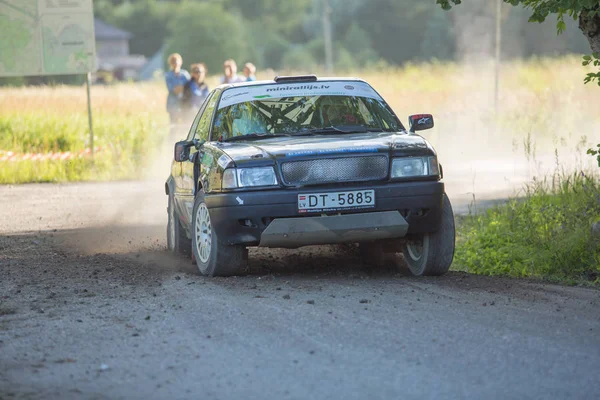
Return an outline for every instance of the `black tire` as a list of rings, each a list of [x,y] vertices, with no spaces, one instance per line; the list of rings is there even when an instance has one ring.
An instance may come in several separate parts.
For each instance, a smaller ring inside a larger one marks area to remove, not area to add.
[[[196,262],[200,274],[208,276],[225,276],[240,275],[245,271],[248,251],[245,246],[233,245],[227,245],[221,242],[213,228],[210,219],[210,213],[206,205],[204,198],[204,191],[199,191],[195,200],[192,217],[192,249]]]
[[[403,246],[403,254],[406,262],[410,270],[414,275],[421,276],[440,276],[448,272],[453,260],[455,245],[455,230],[454,217],[451,204],[446,194],[444,194],[443,200],[442,221],[440,229],[435,232],[422,235],[407,240]]]
[[[168,214],[167,237],[168,250],[172,253],[190,256],[191,252],[192,241],[188,237],[180,221],[176,210],[174,206],[173,194],[169,194],[168,199],[168,206],[167,210]]]

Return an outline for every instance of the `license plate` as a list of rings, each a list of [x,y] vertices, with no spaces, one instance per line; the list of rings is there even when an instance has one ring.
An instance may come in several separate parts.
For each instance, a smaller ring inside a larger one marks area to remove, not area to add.
[[[323,193],[298,194],[298,209],[300,213],[309,212],[322,212],[353,209],[370,208],[375,206],[375,194],[374,190],[362,190],[358,191],[335,192]]]

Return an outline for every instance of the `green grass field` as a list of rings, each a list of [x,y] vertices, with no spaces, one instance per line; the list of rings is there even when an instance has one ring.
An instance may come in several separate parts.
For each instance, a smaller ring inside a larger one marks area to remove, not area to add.
[[[168,132],[168,128],[164,119],[146,114],[117,115],[99,112],[95,116],[94,128],[96,153],[93,161],[88,155],[65,160],[28,160],[0,162],[0,183],[87,181],[94,180],[130,179],[144,176],[143,169],[153,157]],[[0,115],[0,149],[12,151],[16,153],[62,153],[66,152],[79,153],[83,150],[90,147],[87,114],[74,114],[65,118],[56,113],[29,113],[9,113]]]
[[[557,173],[553,177],[526,185],[521,197],[512,199],[505,204],[493,208],[481,215],[472,215],[458,218],[457,241],[454,268],[476,274],[543,278],[567,283],[590,282],[600,285],[600,237],[593,237],[591,225],[600,221],[600,185],[597,173],[576,172],[571,174]]]
[[[156,85],[143,85],[124,84],[108,87],[92,87],[94,146],[97,150],[93,161],[89,156],[62,160],[41,160],[0,161],[0,183],[53,182],[106,180],[143,178],[147,167],[152,161],[168,134],[168,119],[162,103],[163,87]],[[79,153],[90,147],[85,87],[51,87],[0,88],[0,150],[21,154],[66,152]]]

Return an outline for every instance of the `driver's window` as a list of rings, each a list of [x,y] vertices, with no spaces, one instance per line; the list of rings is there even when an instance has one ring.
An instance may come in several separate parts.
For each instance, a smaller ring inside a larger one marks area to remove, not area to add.
[[[214,92],[214,91],[210,93],[206,101],[204,101],[191,126],[191,128],[188,134],[187,139],[189,141],[195,138],[199,123],[201,119],[205,114],[206,106],[208,102],[209,99],[213,96]]]
[[[187,140],[189,141],[193,139],[195,135],[195,134],[199,121],[203,114],[203,109],[201,109],[197,114],[194,120],[188,133]]]
[[[208,140],[211,122],[215,107],[218,102],[219,96],[214,92],[204,103],[206,105],[201,117],[197,125],[195,132],[194,138]]]

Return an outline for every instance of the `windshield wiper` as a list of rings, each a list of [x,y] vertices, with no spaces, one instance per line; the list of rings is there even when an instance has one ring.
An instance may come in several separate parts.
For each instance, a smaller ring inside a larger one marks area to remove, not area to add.
[[[293,135],[296,136],[308,135],[317,134],[344,134],[357,133],[378,132],[382,132],[384,129],[376,128],[370,128],[365,126],[359,125],[340,125],[336,126],[332,126],[317,128],[310,129],[301,131]]]
[[[246,140],[253,140],[251,139],[257,140],[264,139],[268,139],[276,137],[291,136],[287,134],[258,133],[251,133],[249,134],[231,137],[226,139],[223,139],[223,142],[230,142]]]

